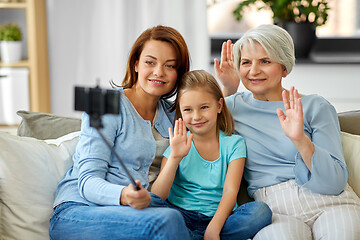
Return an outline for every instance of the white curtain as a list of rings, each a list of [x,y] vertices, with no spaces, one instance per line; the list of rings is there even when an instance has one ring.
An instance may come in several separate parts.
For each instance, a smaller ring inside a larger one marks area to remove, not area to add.
[[[95,86],[97,77],[101,80],[100,85],[108,88],[110,78],[117,83],[121,83],[125,71],[128,55],[131,47],[136,38],[146,29],[159,24],[174,27],[184,36],[189,48],[191,59],[191,68],[210,70],[210,42],[207,31],[206,0],[67,0],[47,0],[48,35],[51,96],[52,113],[68,116],[77,116],[81,114],[74,111],[74,96],[73,89],[75,85],[88,86]]]

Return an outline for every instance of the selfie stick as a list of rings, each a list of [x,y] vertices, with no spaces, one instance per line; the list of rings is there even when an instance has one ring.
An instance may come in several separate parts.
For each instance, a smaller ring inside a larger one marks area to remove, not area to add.
[[[109,148],[114,155],[115,153],[116,158],[118,159],[122,166],[125,171],[130,179],[132,183],[135,187],[136,191],[139,190],[140,190],[140,188],[132,176],[124,163],[121,159],[120,157],[114,149],[110,144],[105,138],[104,136],[99,129],[100,128],[96,128],[96,129],[98,133]]]

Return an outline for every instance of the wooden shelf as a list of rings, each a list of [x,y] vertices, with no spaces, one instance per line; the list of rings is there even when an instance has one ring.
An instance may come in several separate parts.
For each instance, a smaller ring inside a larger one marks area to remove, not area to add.
[[[28,59],[23,60],[16,63],[6,64],[0,62],[0,67],[20,68],[24,67],[29,69],[30,110],[36,112],[51,112],[49,75],[48,56],[47,28],[46,7],[46,0],[23,0],[20,2],[0,2],[0,9],[24,9],[26,16],[27,39]]]
[[[29,68],[30,65],[28,60],[26,59],[24,60],[22,60],[18,62],[12,63],[2,63],[0,60],[0,67],[15,68]]]
[[[8,3],[4,2],[0,2],[0,8],[25,8],[27,7],[27,3],[25,2],[10,2]]]

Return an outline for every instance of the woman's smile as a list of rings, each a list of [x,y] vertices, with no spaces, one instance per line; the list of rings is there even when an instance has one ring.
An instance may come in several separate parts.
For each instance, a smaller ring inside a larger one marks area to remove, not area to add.
[[[262,83],[267,79],[249,79],[249,81],[253,84],[258,84]]]
[[[279,63],[271,60],[264,48],[258,42],[254,42],[254,46],[243,46],[240,64],[240,77],[243,84],[248,90],[252,92],[255,99],[262,100],[277,99],[281,99],[282,85],[282,78],[286,76],[286,69]]]
[[[161,80],[155,79],[149,79],[149,81],[153,84],[158,86],[163,85],[167,84],[166,83],[166,82]]]

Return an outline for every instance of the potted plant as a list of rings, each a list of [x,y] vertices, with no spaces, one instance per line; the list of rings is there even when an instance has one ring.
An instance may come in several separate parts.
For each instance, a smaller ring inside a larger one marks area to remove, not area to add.
[[[17,24],[13,23],[10,23],[6,24],[0,25],[0,48],[1,58],[2,62],[7,63],[9,63],[16,62],[21,60],[22,34],[21,29]]]
[[[327,0],[244,0],[239,3],[237,7],[233,12],[234,15],[239,22],[242,18],[245,10],[251,6],[255,6],[257,10],[268,9],[272,10],[274,23],[286,29],[292,37],[294,41],[296,57],[301,58],[307,57],[316,38],[315,27],[323,25],[327,22],[329,8]]]

